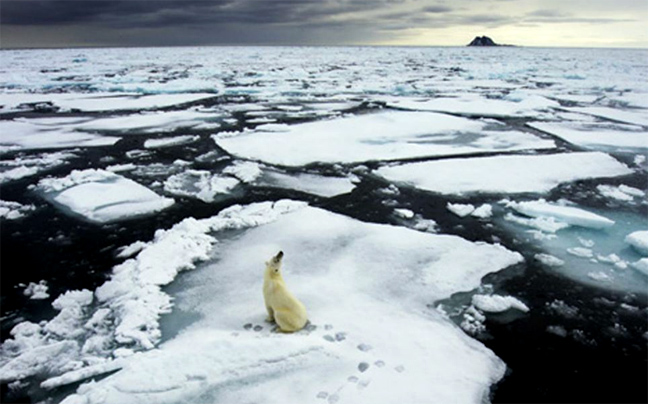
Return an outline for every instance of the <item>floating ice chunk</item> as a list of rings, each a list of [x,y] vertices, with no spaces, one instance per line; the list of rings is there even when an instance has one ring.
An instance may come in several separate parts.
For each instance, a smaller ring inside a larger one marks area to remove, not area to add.
[[[297,190],[308,193],[324,197],[332,197],[351,192],[356,186],[349,177],[340,177],[324,176],[306,173],[301,173],[293,175],[286,174],[276,171],[267,170],[258,182],[259,185]]]
[[[507,213],[504,217],[505,220],[513,222],[528,227],[540,230],[541,232],[550,233],[554,233],[562,229],[569,227],[570,226],[566,223],[559,221],[552,217],[538,217],[530,218],[522,217],[515,215],[511,213]]]
[[[447,203],[446,207],[450,211],[456,215],[460,217],[465,217],[473,213],[475,209],[475,207],[471,204],[463,204],[455,203],[457,204]]]
[[[75,154],[67,152],[55,152],[51,153],[45,153],[29,156],[23,156],[17,157],[12,160],[8,160],[0,161],[0,168],[5,168],[0,173],[0,184],[10,181],[28,177],[49,169],[63,165],[70,159],[76,157]]]
[[[552,326],[547,326],[546,331],[550,333],[564,338],[565,337],[567,336],[567,332],[565,328],[561,326],[550,325]]]
[[[645,197],[647,193],[643,190],[622,184],[618,186],[619,190],[624,193],[635,197]]]
[[[394,213],[398,216],[405,219],[411,219],[415,216],[414,212],[408,209],[400,208],[396,208],[398,209],[394,209]]]
[[[484,322],[486,318],[480,311],[475,308],[472,304],[463,314],[463,319],[460,326],[464,331],[471,335],[477,335],[485,331],[486,329]]]
[[[100,136],[95,134],[80,132],[67,128],[50,127],[43,125],[39,125],[26,121],[18,121],[0,120],[0,133],[2,133],[2,137],[0,137],[0,152],[4,149],[50,149],[57,148],[90,147],[111,146],[121,139],[115,137]]]
[[[47,281],[41,280],[38,284],[31,281],[23,292],[23,294],[33,300],[38,300],[45,299],[49,298]]]
[[[201,319],[155,350],[127,357],[121,371],[98,382],[83,386],[66,403],[101,400],[106,404],[116,402],[193,402],[198,396],[210,401],[261,401],[271,392],[282,391],[277,401],[302,402],[314,399],[325,386],[336,386],[348,376],[339,377],[344,369],[357,368],[359,363],[369,363],[366,355],[375,353],[383,363],[394,363],[405,376],[396,390],[391,382],[395,374],[377,366],[367,368],[373,380],[363,388],[339,391],[336,396],[354,402],[440,401],[473,402],[482,398],[491,384],[503,376],[504,364],[480,343],[468,337],[434,311],[420,311],[426,303],[478,285],[484,274],[520,261],[522,257],[499,246],[469,242],[458,237],[417,232],[402,227],[365,223],[319,209],[304,207],[279,216],[268,224],[240,232],[236,238],[219,240],[219,259],[184,278],[174,302],[184,309],[199,313]],[[257,266],[279,247],[286,252],[285,270],[293,290],[297,291],[314,318],[361,339],[322,341],[327,331],[321,329],[289,336],[267,332],[232,332],[263,320],[261,295],[245,292],[259,277]],[[215,237],[213,224],[245,215],[251,210],[267,213],[267,204],[240,207],[218,217],[192,223]],[[356,349],[359,343],[374,347],[369,353]],[[250,377],[263,378],[264,383],[249,385]],[[297,382],[301,389],[286,389]],[[392,326],[385,330],[385,320]]]
[[[530,309],[521,301],[511,296],[489,295],[482,295],[478,294],[472,296],[472,304],[477,308],[485,312],[499,313],[511,309],[516,309],[527,313]]]
[[[590,272],[586,275],[590,278],[600,282],[609,282],[611,281],[611,277],[604,272],[600,271],[596,272]]]
[[[574,247],[572,248],[568,248],[567,251],[568,253],[578,257],[585,258],[592,258],[594,255],[591,249],[583,247]]]
[[[558,107],[561,105],[555,101],[550,100],[541,96],[518,93],[518,97],[511,96],[507,99],[492,99],[486,98],[479,94],[471,93],[466,93],[453,98],[447,97],[440,97],[424,101],[402,100],[398,100],[393,104],[398,107],[423,111],[445,112],[469,115],[496,117],[504,117],[537,116],[540,111]]]
[[[144,148],[161,148],[177,146],[195,142],[199,140],[201,136],[193,135],[184,135],[182,136],[178,136],[165,138],[153,139],[147,139],[144,143]]]
[[[648,258],[643,258],[631,264],[632,268],[636,269],[636,270],[645,275],[648,276]]]
[[[233,137],[213,136],[215,142],[230,153],[247,159],[260,160],[274,164],[288,166],[300,166],[315,162],[358,162],[374,160],[395,159],[429,156],[453,155],[489,151],[554,148],[553,141],[541,139],[527,133],[500,130],[490,131],[485,129],[486,123],[437,113],[392,111],[297,124],[288,126],[284,125],[278,130],[265,125]]]
[[[572,108],[565,108],[565,110],[587,114],[615,121],[644,126],[648,126],[648,113],[644,110],[623,110],[606,107],[574,107]],[[644,140],[644,142],[644,148],[646,145]]]
[[[580,152],[549,155],[511,156],[501,156],[464,159],[466,158],[437,161],[430,161],[383,167],[375,172],[391,181],[408,183],[419,188],[444,194],[463,194],[473,192],[506,193],[547,192],[561,183],[589,178],[612,177],[630,174],[632,170],[608,155],[600,152]]]
[[[162,108],[185,104],[213,97],[215,94],[205,93],[160,94],[145,95],[143,96],[135,96],[131,94],[113,94],[107,93],[91,96],[84,94],[70,94],[71,97],[54,100],[54,104],[64,109],[72,109],[91,112],[123,110],[137,110]],[[71,98],[75,96],[79,98]]]
[[[89,169],[80,171],[76,170],[64,178],[48,178],[40,181],[36,189],[43,193],[46,199],[50,201],[56,206],[82,216],[91,221],[101,223],[113,222],[156,212],[165,209],[174,203],[173,199],[163,198],[147,188],[110,171]]]
[[[257,163],[253,162],[237,161],[231,166],[226,167],[223,171],[223,173],[232,175],[240,181],[244,183],[250,183],[256,180],[262,173],[261,165]]]
[[[20,380],[32,376],[44,374],[60,373],[68,366],[70,361],[76,359],[78,352],[78,345],[75,341],[65,340],[35,347],[25,352],[3,364],[0,368],[0,381],[5,382],[15,380]]]
[[[570,318],[571,319],[576,318],[580,315],[578,308],[574,306],[570,306],[570,305],[561,300],[555,300],[550,303],[547,303],[546,305],[548,309],[566,318]]]
[[[630,245],[638,252],[642,255],[648,256],[648,231],[637,231],[630,234],[625,238],[625,242]]]
[[[571,143],[582,146],[595,148],[600,147],[629,148],[638,148],[643,149],[648,148],[648,133],[640,127],[625,125],[614,125],[597,123],[569,122],[534,122],[527,124],[532,127],[559,137]]]
[[[534,254],[534,258],[543,264],[547,266],[553,267],[557,267],[561,266],[565,264],[565,261],[562,260],[556,257],[549,254],[542,253]]]
[[[176,174],[168,178],[164,183],[164,187],[165,191],[176,195],[196,198],[208,203],[212,202],[220,195],[224,195],[229,194],[239,183],[239,179],[213,174],[208,171],[200,170],[188,170],[182,173]]]
[[[11,220],[19,219],[25,217],[28,212],[35,210],[35,206],[31,205],[24,205],[17,202],[0,200],[0,218]]]
[[[511,203],[508,205],[518,212],[531,217],[546,217],[553,218],[561,222],[573,225],[595,229],[604,229],[614,225],[614,221],[593,213],[586,211],[582,209],[568,206],[563,206],[547,203],[545,200],[541,199],[537,201]]]
[[[218,115],[203,112],[193,109],[182,111],[150,112],[130,115],[101,118],[78,124],[71,125],[70,128],[85,131],[114,131],[118,132],[133,131],[153,132],[170,131],[181,128],[189,128],[197,126],[203,123],[207,120],[217,118]]]
[[[476,208],[471,214],[471,216],[476,217],[482,219],[486,219],[491,217],[492,215],[492,206],[489,204],[482,204],[482,205]]]
[[[123,172],[132,171],[138,168],[137,167],[136,165],[131,163],[126,163],[128,164],[122,164],[114,165],[106,167],[106,170],[112,172]]]
[[[627,202],[632,202],[634,199],[633,195],[623,192],[619,187],[615,187],[610,185],[600,185],[596,188],[603,196],[620,201]]]

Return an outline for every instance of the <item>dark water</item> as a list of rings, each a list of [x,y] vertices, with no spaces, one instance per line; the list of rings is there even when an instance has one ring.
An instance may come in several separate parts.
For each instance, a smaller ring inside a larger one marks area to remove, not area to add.
[[[14,325],[25,320],[36,322],[52,318],[56,313],[50,306],[51,301],[66,290],[87,288],[93,290],[107,279],[113,266],[119,262],[115,257],[118,248],[139,240],[152,240],[155,230],[167,228],[187,217],[203,218],[212,216],[230,205],[288,198],[306,201],[312,205],[368,222],[400,224],[393,214],[393,206],[407,208],[437,222],[440,233],[454,234],[473,241],[500,242],[509,249],[520,252],[527,258],[525,263],[485,277],[484,283],[492,284],[496,293],[516,296],[532,307],[529,313],[512,316],[508,314],[487,315],[486,333],[477,337],[508,365],[508,371],[504,379],[493,388],[492,401],[498,403],[564,402],[593,403],[639,403],[648,401],[648,341],[643,336],[648,330],[648,293],[639,295],[609,291],[579,284],[550,272],[538,265],[531,257],[539,251],[537,246],[524,244],[505,229],[491,226],[486,222],[461,220],[446,209],[447,202],[473,203],[495,203],[502,198],[498,195],[452,198],[401,187],[399,195],[386,195],[377,191],[389,184],[368,174],[357,174],[362,180],[351,193],[332,198],[323,198],[296,191],[243,185],[241,190],[230,197],[209,204],[190,199],[176,197],[176,205],[155,215],[108,225],[96,225],[64,214],[42,200],[29,186],[45,176],[65,176],[73,169],[104,168],[108,165],[130,162],[141,164],[156,162],[170,164],[177,159],[192,161],[206,152],[216,150],[219,156],[228,156],[208,137],[212,132],[181,130],[177,134],[199,134],[202,140],[191,145],[151,151],[151,155],[132,160],[124,156],[127,151],[140,148],[149,135],[130,134],[113,147],[81,149],[68,164],[26,179],[11,182],[2,186],[0,199],[36,205],[38,209],[23,219],[2,221],[0,253],[1,278],[0,327],[2,341],[10,337],[9,332]],[[32,387],[14,392],[2,383],[2,402],[29,402],[63,395],[72,391],[74,387],[48,393]],[[580,191],[595,188],[597,181],[583,181],[556,189],[549,198],[567,197],[584,206],[597,205]],[[48,281],[50,298],[45,300],[29,300],[18,285],[42,280]],[[323,174],[347,174],[353,166],[314,165],[292,171],[306,170]],[[578,315],[568,318],[547,306],[556,299],[578,309]],[[616,181],[642,188],[648,177],[642,172]],[[217,171],[228,162],[210,161],[195,164],[193,168]],[[567,332],[563,337],[546,331],[548,326],[560,326]],[[242,114],[234,114],[239,121],[228,129],[239,129],[247,125]],[[353,113],[367,113],[381,105],[362,105]],[[149,186],[156,178],[136,177],[137,182]],[[524,120],[505,120],[506,125],[518,127],[524,124]],[[456,306],[467,297],[460,294],[450,299]],[[634,212],[646,217],[645,206],[633,208]],[[562,149],[576,149],[562,142],[558,142]],[[2,158],[11,159],[19,153],[7,153]],[[211,105],[224,100],[215,98],[205,103]],[[61,114],[37,114],[41,116],[61,116]],[[366,163],[369,168],[377,167],[377,163]],[[629,156],[619,155],[620,159],[629,160]],[[35,113],[22,113],[30,118]],[[3,119],[15,118],[7,114]]]

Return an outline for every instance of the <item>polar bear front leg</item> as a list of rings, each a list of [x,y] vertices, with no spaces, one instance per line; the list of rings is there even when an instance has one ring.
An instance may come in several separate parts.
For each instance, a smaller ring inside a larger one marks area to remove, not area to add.
[[[274,314],[274,310],[269,306],[266,306],[267,312],[268,312],[268,316],[266,319],[266,321],[271,323],[275,322]]]

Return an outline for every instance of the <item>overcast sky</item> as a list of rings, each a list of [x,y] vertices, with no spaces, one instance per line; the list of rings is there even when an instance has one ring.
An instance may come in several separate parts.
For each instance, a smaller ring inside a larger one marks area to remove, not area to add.
[[[25,47],[228,45],[426,45],[463,46],[477,35],[488,35],[499,43],[538,46],[648,47],[648,0],[135,0],[117,1],[95,0],[0,0],[0,44],[2,48]]]

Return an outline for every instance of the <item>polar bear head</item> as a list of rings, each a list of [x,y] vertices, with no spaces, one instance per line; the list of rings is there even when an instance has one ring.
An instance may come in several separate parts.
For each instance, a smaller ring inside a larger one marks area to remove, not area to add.
[[[266,262],[266,275],[272,278],[276,278],[281,277],[281,265],[283,256],[283,252],[279,250],[279,253]]]

